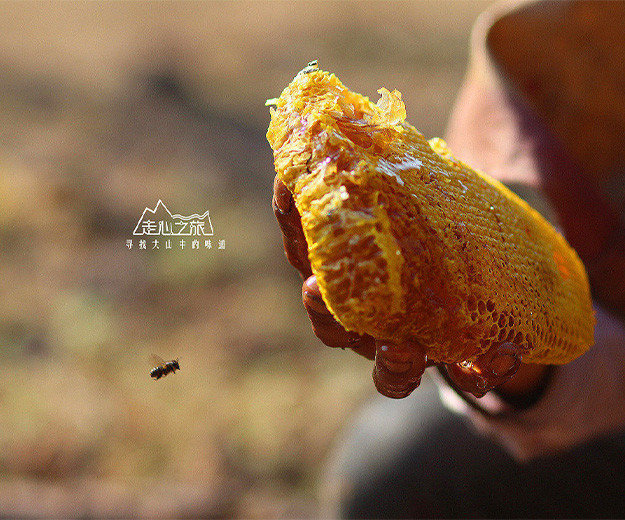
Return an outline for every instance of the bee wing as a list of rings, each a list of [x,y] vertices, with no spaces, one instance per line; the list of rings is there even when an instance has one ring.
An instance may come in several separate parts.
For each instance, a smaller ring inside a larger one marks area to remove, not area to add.
[[[160,366],[165,364],[165,361],[160,357],[154,354],[150,354],[150,361],[153,367]]]

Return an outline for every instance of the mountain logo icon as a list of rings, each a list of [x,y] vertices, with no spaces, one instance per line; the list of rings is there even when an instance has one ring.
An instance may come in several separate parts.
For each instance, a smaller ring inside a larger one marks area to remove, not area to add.
[[[214,233],[208,210],[201,215],[197,214],[186,216],[179,214],[172,214],[161,200],[159,199],[154,209],[145,208],[133,232],[133,235],[162,236],[212,236]]]

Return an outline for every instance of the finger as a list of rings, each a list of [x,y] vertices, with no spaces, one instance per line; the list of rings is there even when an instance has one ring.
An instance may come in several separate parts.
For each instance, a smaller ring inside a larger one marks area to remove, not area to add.
[[[374,360],[376,350],[374,337],[366,334],[359,337],[358,341],[357,341],[348,347],[358,354],[361,355],[370,360]]]
[[[305,279],[312,274],[308,257],[308,252],[307,245],[302,228],[300,216],[294,203],[292,195],[286,186],[285,186],[276,175],[274,182],[274,191],[272,201],[272,206],[277,220],[282,232],[284,248],[288,261],[297,269]]]
[[[307,278],[303,284],[302,289],[302,299],[307,312],[312,324],[313,331],[318,338],[325,344],[332,347],[349,348],[362,355],[370,359],[375,358],[375,348],[373,338],[367,335],[360,335],[356,333],[347,331],[332,315],[326,306],[323,300],[314,275]]]
[[[423,349],[418,344],[407,344],[399,345],[388,342],[376,340],[376,347],[375,364],[373,372],[373,380],[378,391],[385,396],[392,398],[402,398],[407,396],[419,385],[426,366],[427,359]]]
[[[519,368],[521,361],[518,348],[515,344],[506,342],[496,347],[492,348],[472,362],[459,363],[446,365],[447,372],[452,380],[460,389],[470,393],[477,397],[482,397],[490,390],[502,384],[511,378]]]
[[[315,275],[311,275],[305,280],[302,286],[302,296],[304,305],[307,310],[311,310],[317,313],[325,315],[329,315],[331,314],[324,302]]]

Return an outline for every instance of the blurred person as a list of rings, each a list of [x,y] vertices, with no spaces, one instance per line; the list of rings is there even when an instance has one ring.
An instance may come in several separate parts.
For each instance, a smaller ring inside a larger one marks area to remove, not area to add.
[[[470,67],[448,127],[447,140],[457,158],[500,179],[556,224],[579,254],[588,269],[596,310],[595,344],[587,354],[564,366],[523,364],[510,343],[477,359],[482,377],[461,365],[441,365],[428,370],[438,381],[444,408],[427,389],[399,402],[380,397],[367,405],[335,453],[326,478],[325,516],[351,518],[472,517],[621,517],[625,511],[625,331],[625,106],[625,2],[555,2],[496,4],[481,16],[473,31]],[[328,346],[348,348],[372,360],[382,345],[377,339],[345,331],[326,309],[310,268],[299,216],[287,188],[275,178],[273,208],[283,233],[286,256],[303,276],[303,300],[316,335]],[[404,396],[415,388],[422,366],[403,372],[376,360],[375,376],[394,383]]]

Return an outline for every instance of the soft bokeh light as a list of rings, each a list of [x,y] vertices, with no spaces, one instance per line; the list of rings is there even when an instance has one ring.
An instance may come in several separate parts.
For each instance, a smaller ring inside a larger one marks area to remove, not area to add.
[[[291,517],[314,516],[317,479],[338,431],[346,427],[356,407],[373,394],[370,363],[351,353],[324,348],[313,335],[300,302],[300,278],[284,259],[279,232],[270,207],[273,172],[272,155],[264,135],[270,117],[264,100],[276,96],[311,58],[338,75],[348,87],[376,99],[379,86],[401,90],[410,121],[428,137],[440,135],[466,67],[471,24],[486,2],[254,2],[186,2],[0,3],[0,295],[0,354],[5,376],[0,381],[0,516]],[[154,207],[161,198],[173,212],[187,214],[209,210],[216,236],[227,242],[224,250],[138,250],[125,247],[145,206]],[[149,378],[151,352],[166,358],[181,357],[181,371],[156,382]]]

